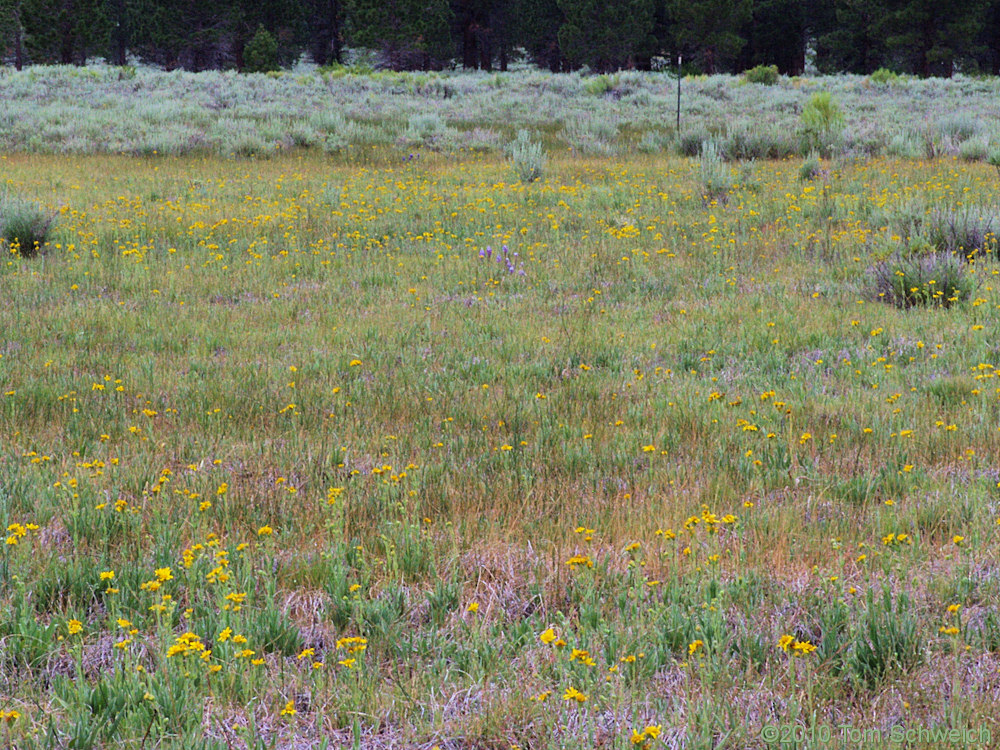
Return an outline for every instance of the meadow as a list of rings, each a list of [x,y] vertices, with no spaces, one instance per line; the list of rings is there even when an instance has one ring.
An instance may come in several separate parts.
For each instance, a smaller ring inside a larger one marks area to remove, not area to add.
[[[264,151],[203,147],[173,155],[103,146],[95,133],[78,150],[11,146],[0,157],[5,196],[36,202],[55,217],[38,254],[13,246],[0,263],[0,605],[0,746],[18,748],[649,748],[858,747],[839,727],[973,731],[977,747],[997,746],[1000,693],[1000,380],[997,168],[951,151],[861,158],[839,134],[834,155],[751,161],[639,147],[645,134],[621,132],[610,151],[588,154],[511,117],[546,144],[539,180],[528,180],[502,151],[512,133],[497,124],[496,149],[395,139],[336,147],[266,138]],[[34,71],[51,92],[70,72]],[[942,747],[930,735],[884,747]],[[619,101],[583,93],[582,107]],[[252,86],[277,88],[283,80],[258,76]],[[841,93],[849,133],[856,113]],[[950,82],[902,82],[914,90]]]
[[[689,75],[682,80],[681,129],[676,133],[677,79],[671,71],[648,73],[628,71],[612,75],[554,74],[533,69],[491,74],[454,72],[418,73],[306,67],[264,75],[243,75],[233,72],[166,72],[145,68],[38,66],[18,72],[0,66],[0,151],[51,154],[217,155],[264,156],[303,147],[339,155],[349,150],[391,146],[449,152],[500,153],[517,130],[525,129],[549,148],[594,157],[677,151],[695,157],[706,140],[715,140],[729,159],[778,159],[807,152],[816,145],[801,140],[801,114],[814,94],[829,93],[845,116],[836,136],[837,153],[852,158],[879,156],[913,159],[959,156],[965,161],[984,161],[1000,142],[1000,78],[915,79],[881,71],[871,76],[778,77],[773,85],[750,83],[746,77]]]

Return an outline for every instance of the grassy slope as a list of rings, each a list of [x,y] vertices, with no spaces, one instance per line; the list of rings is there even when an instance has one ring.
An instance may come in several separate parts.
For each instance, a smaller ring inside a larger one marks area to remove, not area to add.
[[[733,747],[757,746],[765,723],[995,727],[1000,620],[996,617],[998,525],[997,269],[979,264],[976,299],[951,310],[894,310],[867,293],[867,272],[900,206],[995,200],[996,173],[954,161],[845,164],[817,183],[799,183],[796,162],[753,164],[724,203],[703,203],[696,162],[653,157],[592,161],[555,157],[540,184],[508,184],[510,170],[494,158],[397,160],[389,153],[356,165],[293,153],[269,161],[0,156],[9,187],[61,211],[49,255],[0,265],[0,522],[38,525],[0,551],[1,708],[22,714],[0,731],[29,747],[34,732],[86,735],[106,747],[158,736],[163,744],[280,742],[432,747],[629,747],[632,729],[663,725],[662,741],[704,748],[728,732]],[[774,645],[786,633],[819,649],[794,661]],[[504,245],[518,254],[513,273],[479,251]],[[184,631],[196,633],[212,656],[194,646],[166,656]],[[550,626],[566,646],[546,645],[538,638]],[[351,652],[345,636],[367,637],[367,649]],[[102,710],[123,718],[111,731]]]

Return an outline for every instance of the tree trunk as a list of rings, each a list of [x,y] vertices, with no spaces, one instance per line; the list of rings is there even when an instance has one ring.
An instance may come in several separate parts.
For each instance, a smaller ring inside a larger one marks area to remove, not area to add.
[[[328,11],[330,30],[330,55],[335,63],[341,64],[343,58],[341,38],[340,19],[340,10],[338,0],[331,0],[328,4]]]
[[[114,44],[114,52],[115,64],[123,67],[126,63],[127,41],[127,20],[125,12],[125,0],[117,0],[115,4],[116,17],[115,21]]]
[[[806,43],[803,39],[799,45],[796,51],[794,62],[787,74],[793,76],[799,76],[803,74],[805,69]]]
[[[73,26],[73,17],[70,15],[69,10],[64,8],[64,15],[60,20],[59,27],[60,33],[59,54],[60,62],[67,65],[74,63],[75,36]]]
[[[24,62],[23,35],[23,29],[21,24],[20,11],[20,1],[13,6],[14,31],[15,63],[15,69],[19,71],[22,70]]]
[[[928,19],[923,26],[923,33],[921,41],[920,58],[921,71],[920,71],[922,78],[927,78],[931,77],[932,73],[930,58],[930,53],[934,45],[933,39],[934,35],[933,19]]]
[[[485,71],[492,71],[492,50],[488,38],[483,38],[480,43],[479,58],[479,68]]]
[[[474,25],[471,18],[466,18],[463,23],[462,36],[462,44],[463,68],[472,69],[476,67],[477,58],[476,37],[474,30]]]

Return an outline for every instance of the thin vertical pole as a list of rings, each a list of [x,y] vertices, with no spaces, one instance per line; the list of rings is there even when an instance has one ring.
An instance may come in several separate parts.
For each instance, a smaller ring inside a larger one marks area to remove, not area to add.
[[[680,134],[681,97],[681,81],[682,75],[681,70],[682,60],[682,56],[678,54],[677,73],[677,101],[676,124],[676,130],[678,137]]]

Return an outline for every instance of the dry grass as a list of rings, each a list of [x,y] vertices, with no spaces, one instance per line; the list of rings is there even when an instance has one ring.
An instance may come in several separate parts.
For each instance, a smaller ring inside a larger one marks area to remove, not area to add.
[[[553,155],[541,181],[515,184],[501,158],[426,154],[416,162],[377,148],[361,162],[294,151],[266,161],[0,156],[11,189],[61,211],[45,258],[6,257],[0,275],[7,304],[0,311],[0,520],[13,540],[0,551],[0,739],[15,747],[207,747],[511,748],[762,747],[766,724],[996,728],[1000,525],[995,327],[998,267],[989,257],[969,265],[977,293],[949,309],[898,309],[865,297],[866,271],[896,240],[883,216],[921,203],[996,202],[995,175],[979,165],[950,161],[829,165],[826,197],[800,181],[791,161],[754,165],[756,190],[731,189],[723,202],[703,205],[693,163],[657,155],[616,161]],[[908,666],[878,648],[871,681],[858,662],[872,617],[916,655]],[[523,262],[523,276],[479,252],[505,246]],[[794,657],[776,646],[784,634],[818,650]],[[196,633],[202,647],[177,655],[178,637]],[[882,591],[908,606],[882,613]]]

